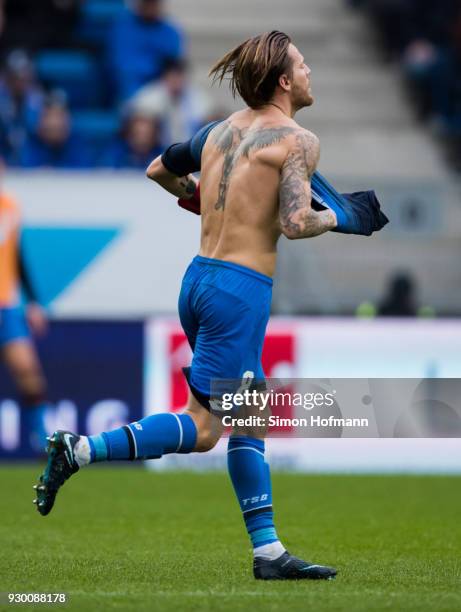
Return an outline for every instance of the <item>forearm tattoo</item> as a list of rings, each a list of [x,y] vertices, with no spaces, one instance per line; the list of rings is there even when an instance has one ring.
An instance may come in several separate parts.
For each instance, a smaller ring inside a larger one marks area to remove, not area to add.
[[[191,197],[194,193],[196,189],[196,183],[190,176],[186,176],[178,179],[179,186],[183,192],[183,196],[186,198]]]
[[[312,210],[307,200],[306,183],[309,182],[314,171],[317,158],[318,142],[305,133],[297,133],[296,138],[296,145],[289,153],[282,168],[279,195],[279,218],[281,227],[284,234],[291,238],[313,237],[332,229],[335,225],[335,217],[330,210],[319,212]]]

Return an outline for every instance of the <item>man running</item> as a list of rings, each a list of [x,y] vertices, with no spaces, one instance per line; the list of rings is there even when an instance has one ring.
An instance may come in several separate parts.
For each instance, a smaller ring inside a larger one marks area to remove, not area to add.
[[[348,233],[356,232],[353,215],[342,207],[333,205],[317,212],[311,206],[311,179],[319,159],[319,140],[314,134],[300,127],[293,118],[297,111],[314,103],[310,86],[310,72],[301,53],[282,32],[271,32],[247,40],[220,60],[210,73],[220,80],[229,74],[233,91],[239,93],[249,107],[230,116],[226,121],[205,126],[190,142],[173,145],[151,163],[147,171],[148,177],[179,198],[180,205],[202,215],[200,254],[191,263],[185,274],[179,299],[179,315],[193,352],[192,364],[185,372],[191,391],[187,409],[181,414],[170,413],[156,414],[116,430],[89,437],[78,436],[69,432],[56,432],[51,439],[48,464],[37,488],[38,511],[45,516],[51,510],[57,491],[67,478],[88,463],[112,460],[157,458],[167,453],[205,452],[214,447],[224,430],[221,421],[210,408],[211,382],[218,379],[264,379],[261,357],[266,326],[269,318],[277,242],[282,233],[289,239],[310,238],[334,229]],[[307,562],[291,555],[279,540],[274,525],[269,467],[264,458],[264,435],[261,430],[234,428],[228,444],[228,469],[254,549],[254,576],[258,579],[331,579],[337,574],[335,569]],[[200,187],[191,173],[200,169],[201,173]]]

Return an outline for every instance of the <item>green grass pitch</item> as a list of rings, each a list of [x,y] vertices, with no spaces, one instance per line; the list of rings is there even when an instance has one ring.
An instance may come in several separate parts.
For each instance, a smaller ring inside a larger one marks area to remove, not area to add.
[[[453,611],[461,609],[461,477],[274,475],[274,501],[278,533],[289,550],[314,562],[332,564],[340,570],[335,582],[263,583],[251,578],[251,551],[238,507],[226,473],[151,473],[140,468],[90,467],[76,474],[59,493],[54,511],[47,517],[40,517],[32,503],[32,487],[40,468],[4,466],[0,470],[0,592],[67,592],[70,600],[65,610],[234,611],[247,610],[316,611],[368,611],[377,610]],[[5,604],[1,609],[15,609]]]

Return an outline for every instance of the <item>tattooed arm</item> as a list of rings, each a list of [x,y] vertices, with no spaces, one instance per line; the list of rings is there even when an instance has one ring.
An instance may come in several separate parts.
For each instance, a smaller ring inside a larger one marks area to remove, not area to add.
[[[156,182],[167,191],[179,198],[190,199],[195,193],[198,181],[192,174],[186,175],[188,176],[179,177],[173,174],[166,169],[161,160],[161,156],[159,156],[153,160],[147,169],[146,174],[148,178]]]
[[[279,220],[282,232],[288,239],[296,239],[314,237],[335,228],[337,224],[336,215],[330,209],[319,212],[315,211],[311,208],[311,189],[310,182],[319,158],[319,141],[313,134],[299,131],[295,137],[295,143],[289,152],[282,167],[279,194]]]

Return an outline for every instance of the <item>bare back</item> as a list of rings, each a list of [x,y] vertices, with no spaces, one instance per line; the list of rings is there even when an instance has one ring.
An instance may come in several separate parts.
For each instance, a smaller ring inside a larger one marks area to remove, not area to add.
[[[284,168],[299,144],[300,135],[305,141],[298,165],[298,173],[302,186],[291,186],[292,198],[296,201],[296,190],[302,189],[303,207],[310,198],[308,194],[310,179],[318,160],[318,140],[314,135],[299,127],[294,120],[282,116],[276,108],[271,112],[261,112],[248,109],[236,113],[213,130],[208,138],[202,154],[201,183],[201,206],[202,222],[200,255],[228,261],[249,267],[269,276],[274,274],[277,242],[282,232],[280,217],[279,200],[291,198],[290,193],[281,194],[281,185],[284,181]]]

